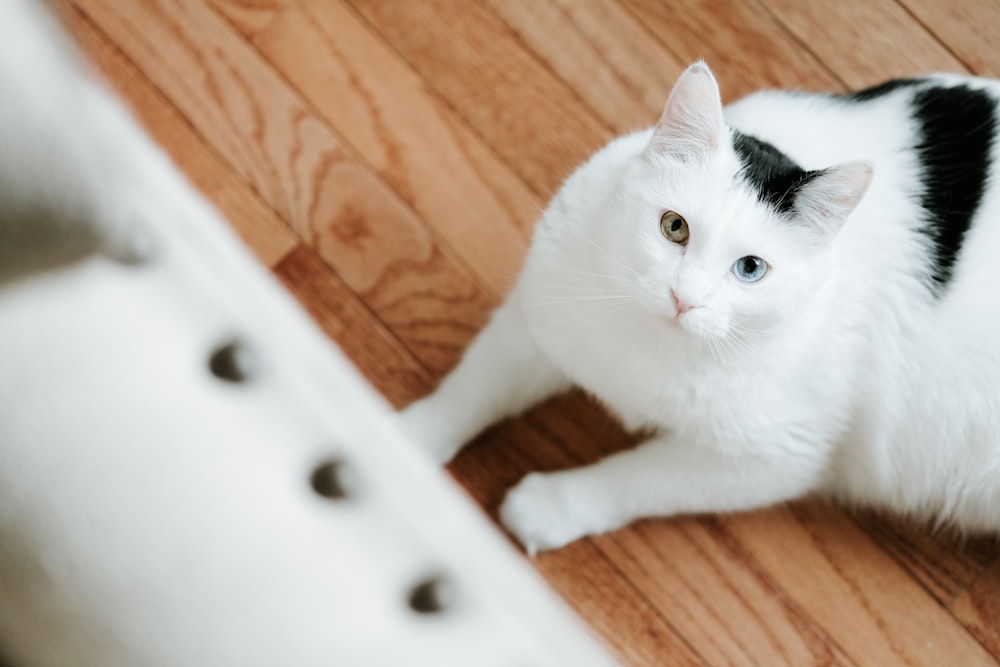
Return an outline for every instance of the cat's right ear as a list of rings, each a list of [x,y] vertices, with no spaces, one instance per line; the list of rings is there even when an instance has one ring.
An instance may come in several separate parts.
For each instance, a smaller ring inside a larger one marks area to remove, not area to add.
[[[670,157],[684,161],[692,161],[716,150],[724,133],[721,98],[717,82],[707,65],[700,61],[687,68],[673,88],[647,150],[649,154]]]

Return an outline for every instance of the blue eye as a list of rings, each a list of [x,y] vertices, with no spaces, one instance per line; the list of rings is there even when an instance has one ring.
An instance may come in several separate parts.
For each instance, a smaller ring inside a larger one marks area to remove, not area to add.
[[[742,281],[748,283],[753,283],[762,279],[768,270],[768,264],[761,258],[754,256],[746,256],[737,260],[733,266],[733,271],[737,278]]]

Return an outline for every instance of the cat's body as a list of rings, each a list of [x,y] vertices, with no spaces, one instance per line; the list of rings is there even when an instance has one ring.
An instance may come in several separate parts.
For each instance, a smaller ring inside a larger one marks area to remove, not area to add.
[[[626,427],[652,430],[650,441],[586,468],[547,475],[530,474],[508,497],[501,512],[506,523],[530,548],[550,547],[648,515],[748,509],[815,492],[980,530],[1000,530],[1000,300],[995,293],[1000,279],[1000,187],[989,179],[1000,155],[994,136],[1000,85],[987,80],[945,76],[895,83],[847,97],[774,92],[760,93],[728,107],[723,127],[717,89],[708,69],[696,64],[681,78],[657,127],[613,141],[576,172],[552,202],[539,224],[518,285],[455,370],[434,394],[404,412],[404,424],[443,460],[480,429],[574,383],[586,388],[621,417]]]

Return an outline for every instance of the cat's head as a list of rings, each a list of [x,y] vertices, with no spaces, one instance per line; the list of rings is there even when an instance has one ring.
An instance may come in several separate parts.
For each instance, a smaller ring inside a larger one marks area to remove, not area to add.
[[[848,163],[814,171],[804,170],[771,145],[725,126],[718,86],[709,68],[700,62],[687,69],[676,84],[645,150],[627,165],[612,204],[614,223],[626,227],[627,236],[615,234],[627,253],[629,265],[637,269],[640,301],[647,311],[705,339],[742,339],[775,331],[789,324],[823,285],[832,267],[832,248],[843,223],[862,198],[872,178],[872,168],[866,163]]]

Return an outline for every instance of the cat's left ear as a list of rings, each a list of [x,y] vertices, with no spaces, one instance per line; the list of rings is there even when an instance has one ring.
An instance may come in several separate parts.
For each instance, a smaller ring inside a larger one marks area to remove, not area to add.
[[[650,154],[667,156],[689,162],[717,150],[721,138],[725,136],[720,93],[716,80],[706,64],[700,61],[687,68],[673,88],[647,150]]]
[[[795,193],[794,208],[796,213],[819,231],[824,238],[831,238],[838,232],[849,215],[861,201],[871,182],[873,175],[873,168],[869,162],[854,162],[843,164],[818,172]]]

